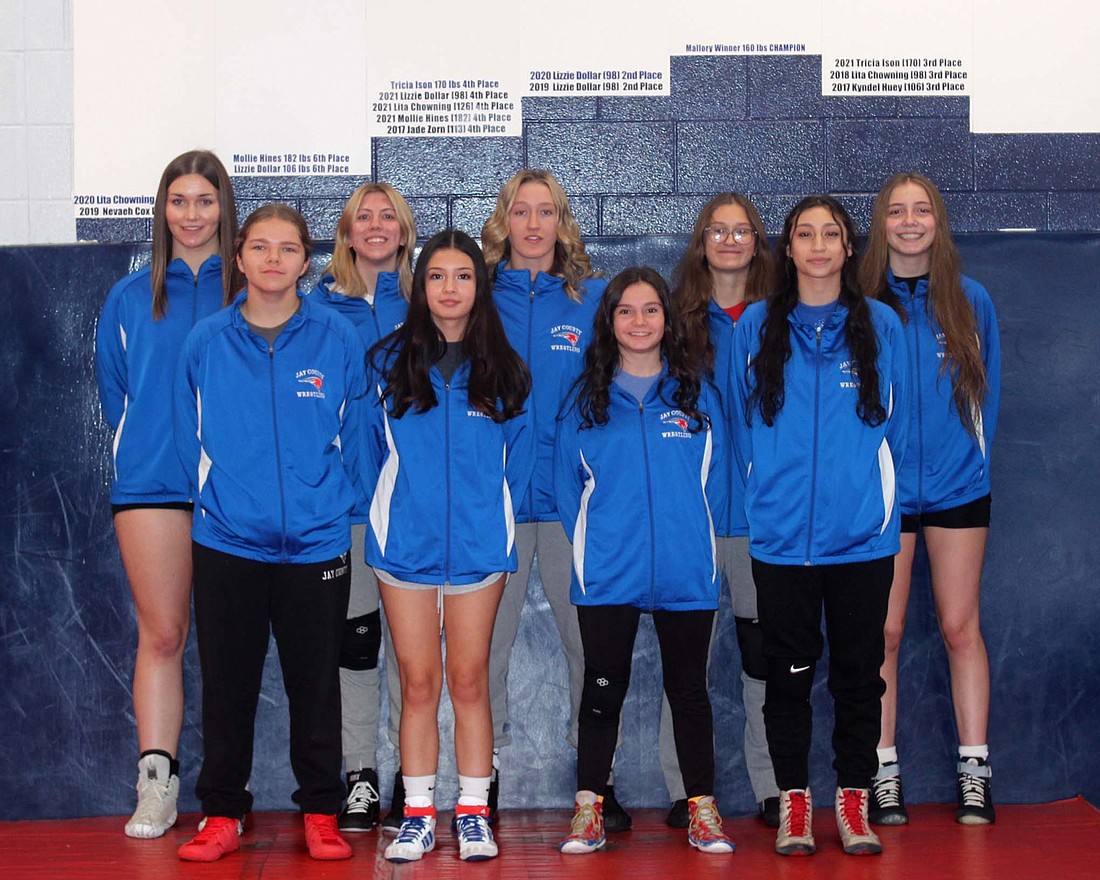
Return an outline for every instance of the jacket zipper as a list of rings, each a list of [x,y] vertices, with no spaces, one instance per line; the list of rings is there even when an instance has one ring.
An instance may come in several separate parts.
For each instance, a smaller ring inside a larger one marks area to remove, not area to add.
[[[444,451],[446,494],[446,524],[445,559],[445,580],[449,583],[451,579],[450,565],[451,559],[451,459],[450,453],[451,449],[450,438],[450,381],[444,383],[445,393],[445,430],[444,441],[445,447]]]
[[[821,345],[822,327],[816,327],[815,357],[815,378],[813,424],[813,436],[809,520],[807,531],[806,558],[803,565],[810,566],[812,557],[811,552],[815,515],[818,456],[818,445],[820,390]]]
[[[281,461],[275,375],[274,364],[274,343],[268,343],[269,365],[274,441],[281,514],[281,553],[282,561],[286,561],[287,553],[286,549],[287,533],[287,518],[283,472]]]
[[[531,358],[533,342],[533,328],[535,317],[536,285],[535,279],[531,279],[529,295],[529,316],[527,330],[526,363],[530,371],[532,362]],[[523,499],[518,502],[523,516],[535,518],[534,487],[530,485]],[[537,423],[536,402],[536,396],[533,392],[528,395],[527,403],[530,413],[530,423],[532,432]],[[521,510],[530,503],[530,510]]]
[[[918,514],[923,510],[923,484],[924,462],[922,389],[920,379],[920,337],[916,324],[917,316],[915,290],[910,292],[911,310],[909,323],[912,331],[914,342],[914,363],[915,367],[912,377],[913,383],[916,387],[917,403],[916,409],[918,420],[917,440],[918,444],[918,476],[917,509]]]
[[[643,464],[645,469],[650,532],[650,564],[651,574],[650,597],[650,611],[655,606],[656,588],[655,582],[656,578],[655,549],[655,526],[653,513],[654,509],[651,476],[650,471],[644,407],[644,402],[638,401],[638,407],[643,453]]]

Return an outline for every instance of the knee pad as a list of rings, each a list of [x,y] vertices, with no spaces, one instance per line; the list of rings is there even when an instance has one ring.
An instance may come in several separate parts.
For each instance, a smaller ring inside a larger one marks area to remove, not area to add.
[[[628,682],[613,680],[595,673],[591,673],[586,670],[579,713],[580,719],[597,727],[618,727],[620,714],[628,688]]]
[[[762,629],[757,619],[737,617],[735,618],[737,639],[741,653],[742,666],[745,673],[751,678],[763,681],[767,679],[768,664],[763,651],[763,642]]]
[[[346,620],[340,655],[340,666],[348,670],[361,671],[378,668],[381,634],[380,612],[376,610],[368,614]]]

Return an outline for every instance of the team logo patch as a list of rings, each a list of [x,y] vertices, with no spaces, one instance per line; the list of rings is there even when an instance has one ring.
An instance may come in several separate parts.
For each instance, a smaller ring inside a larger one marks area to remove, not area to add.
[[[839,368],[841,374],[840,387],[847,389],[857,389],[860,387],[859,374],[859,368],[857,362],[853,361],[844,361],[840,363]]]
[[[683,412],[677,409],[665,412],[660,417],[661,424],[667,429],[661,432],[662,438],[678,437],[683,438],[689,438],[692,436],[689,430],[690,422]]]
[[[580,341],[583,334],[581,329],[573,325],[563,324],[552,327],[549,332],[552,340],[558,340],[551,343],[550,350],[555,351],[564,351],[581,354]]]
[[[300,398],[317,398],[324,399],[326,396],[323,389],[324,381],[324,374],[320,371],[313,369],[306,369],[296,372],[295,376],[298,382],[305,385],[310,386],[310,390],[299,390],[295,395]]]

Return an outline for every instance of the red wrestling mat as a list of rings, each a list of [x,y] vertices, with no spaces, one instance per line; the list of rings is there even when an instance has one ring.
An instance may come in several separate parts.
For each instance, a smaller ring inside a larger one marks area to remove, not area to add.
[[[566,811],[504,811],[499,823],[500,858],[468,866],[457,859],[457,845],[449,833],[449,814],[442,815],[436,849],[421,862],[394,866],[381,857],[387,838],[377,832],[349,836],[356,857],[346,862],[315,863],[305,853],[300,817],[292,813],[257,813],[239,851],[213,864],[185,864],[176,858],[176,847],[194,834],[197,816],[187,816],[161,840],[130,840],[122,834],[122,817],[75,820],[0,823],[0,877],[4,880],[168,880],[172,878],[294,880],[305,878],[381,878],[437,880],[477,877],[498,880],[726,880],[732,877],[913,880],[917,878],[964,878],[968,880],[1094,880],[1100,876],[1100,813],[1080,797],[1050,804],[997,806],[997,824],[989,827],[965,827],[955,824],[951,805],[910,806],[911,821],[908,827],[879,829],[885,852],[877,857],[847,857],[840,849],[831,808],[815,811],[816,856],[786,859],[773,853],[774,833],[751,818],[727,818],[724,828],[739,847],[734,855],[701,855],[688,846],[685,831],[674,831],[663,825],[664,810],[635,810],[633,831],[611,837],[605,850],[587,856],[562,856],[555,846],[569,828]]]

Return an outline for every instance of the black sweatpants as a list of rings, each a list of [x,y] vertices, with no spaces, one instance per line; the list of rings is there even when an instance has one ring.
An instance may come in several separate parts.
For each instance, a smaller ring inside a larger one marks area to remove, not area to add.
[[[303,813],[338,813],[345,794],[341,773],[341,708],[339,684],[339,655],[351,584],[348,555],[315,564],[266,563],[231,555],[193,543],[195,621],[203,685],[202,709],[204,757],[196,789],[205,815],[240,818],[252,808],[252,796],[246,789],[252,767],[255,716],[270,635],[274,633],[289,706],[291,766],[299,787],[292,797]]]
[[[630,605],[576,606],[584,653],[585,669],[578,730],[577,788],[603,795],[613,762],[621,712],[630,678],[632,656],[641,610]],[[714,787],[714,752],[712,714],[707,688],[707,664],[714,611],[653,611],[653,616],[661,654],[664,689],[670,703],[676,748],[687,797],[712,795]]]
[[[752,566],[768,670],[764,715],[767,737],[779,789],[805,789],[809,782],[808,761],[812,737],[811,692],[817,660],[822,656],[821,612],[824,608],[830,656],[828,686],[834,702],[835,720],[832,740],[838,787],[869,788],[878,765],[876,750],[881,726],[881,698],[886,686],[879,675],[884,656],[884,627],[893,572],[893,556],[865,562],[814,566],[769,564],[753,559]]]

